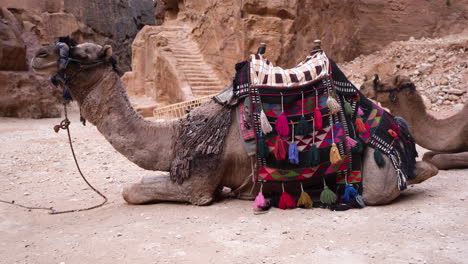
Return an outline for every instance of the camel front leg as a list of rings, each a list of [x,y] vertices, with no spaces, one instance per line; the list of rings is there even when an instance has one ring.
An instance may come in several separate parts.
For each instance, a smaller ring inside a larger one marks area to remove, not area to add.
[[[169,176],[157,176],[150,178],[146,177],[139,183],[134,184],[124,187],[122,194],[125,201],[130,204],[142,204],[158,202],[164,201],[181,202],[190,202],[190,197],[187,192],[186,188],[176,183],[172,182]]]
[[[209,177],[201,177],[193,176],[185,181],[181,184],[172,181],[167,173],[166,175],[162,176],[146,177],[142,179],[140,183],[133,184],[125,187],[122,194],[125,201],[126,201],[130,204],[143,204],[161,202],[167,201],[174,202],[190,203],[196,205],[208,205],[214,200],[215,192],[218,185],[216,177],[214,180]]]
[[[400,195],[400,191],[398,187],[398,177],[391,161],[388,157],[384,155],[385,165],[381,168],[378,167],[374,160],[374,149],[367,146],[364,150],[362,173],[363,171],[363,199],[367,205],[379,205],[388,204]]]
[[[438,173],[438,168],[430,163],[423,161],[418,161],[415,166],[414,175],[417,176],[413,179],[408,179],[408,184],[418,184],[434,176]]]
[[[426,152],[423,157],[423,161],[425,161],[432,164],[438,168],[443,170],[459,168],[468,168],[468,152],[451,153],[435,152]]]

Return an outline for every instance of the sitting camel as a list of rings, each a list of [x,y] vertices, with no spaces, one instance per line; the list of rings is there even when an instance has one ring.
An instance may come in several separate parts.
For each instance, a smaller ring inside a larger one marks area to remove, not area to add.
[[[171,170],[171,163],[175,156],[174,144],[178,139],[176,135],[181,120],[159,121],[146,120],[136,112],[131,105],[119,76],[113,69],[111,61],[112,50],[110,46],[102,46],[90,43],[83,43],[70,48],[69,61],[64,73],[72,78],[65,81],[65,85],[80,108],[82,116],[96,126],[113,147],[132,162],[147,170],[167,171]],[[216,193],[220,186],[226,186],[235,191],[238,197],[253,199],[252,188],[260,189],[251,181],[251,161],[243,147],[238,126],[233,121],[228,128],[218,168],[207,175],[206,171],[192,170],[190,177],[179,183],[172,180],[168,175],[144,179],[140,182],[124,188],[123,197],[129,204],[139,204],[162,201],[186,202],[198,205],[208,205],[213,201]],[[367,205],[387,204],[400,195],[397,174],[389,158],[385,156],[386,162],[384,167],[380,168],[375,164],[373,157],[373,149],[367,147],[364,152],[363,165],[363,175],[372,175],[372,177],[363,177],[363,199]],[[56,44],[38,50],[31,64],[35,72],[44,75],[56,75],[59,70],[59,49]],[[220,112],[224,107],[212,101],[191,111],[190,117],[203,120]],[[416,178],[407,182],[410,184],[422,182],[438,173],[432,166],[424,162],[417,162],[415,170]],[[235,111],[231,111],[232,120],[235,120]]]
[[[368,81],[361,86],[360,90],[365,96],[376,100],[391,111],[395,115],[400,116],[407,120],[409,124],[411,133],[414,137],[417,144],[432,151],[424,154],[423,160],[434,165],[439,169],[464,168],[468,168],[468,104],[458,113],[446,119],[437,119],[427,113],[426,109],[420,94],[416,91],[415,86],[407,76],[399,75],[380,81],[377,75],[374,80]]]

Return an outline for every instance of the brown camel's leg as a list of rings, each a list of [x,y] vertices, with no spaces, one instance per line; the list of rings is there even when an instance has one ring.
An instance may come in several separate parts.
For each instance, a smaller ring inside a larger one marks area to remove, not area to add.
[[[363,199],[367,205],[379,205],[388,204],[400,195],[400,191],[398,187],[398,177],[391,161],[387,156],[383,156],[385,163],[384,168],[379,168],[375,162],[373,157],[374,155],[374,149],[368,147],[364,149],[363,164]]]
[[[376,164],[373,158],[374,149],[370,148],[366,148],[364,152],[363,169],[363,196],[364,200],[367,205],[381,205],[389,203],[399,196],[400,192],[398,185],[398,177],[392,163],[388,157],[384,156],[385,161],[385,165],[383,168],[379,168]],[[430,178],[438,173],[438,171],[436,167],[424,161],[416,162],[415,172],[416,178],[408,181],[408,184],[415,184],[420,183]]]
[[[408,180],[408,184],[417,184],[422,182],[434,176],[438,173],[438,168],[433,165],[429,163],[424,161],[419,161],[421,162],[416,162],[414,173],[416,175],[415,179]]]
[[[438,168],[444,170],[448,169],[461,168],[468,168],[468,152],[451,153],[435,152],[426,152],[423,157],[423,160],[432,164]]]
[[[140,183],[133,184],[124,188],[122,195],[125,200],[126,201],[131,204],[142,204],[166,201],[191,203],[197,205],[208,205],[214,200],[214,192],[217,186],[210,177],[198,177],[194,176],[187,180],[182,184],[174,183],[169,176],[160,176],[142,179]]]

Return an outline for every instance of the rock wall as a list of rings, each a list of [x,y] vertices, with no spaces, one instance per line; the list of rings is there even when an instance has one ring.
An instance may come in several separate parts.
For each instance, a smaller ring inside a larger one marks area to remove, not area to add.
[[[228,82],[232,75],[234,63],[245,57],[250,53],[255,52],[260,42],[267,42],[267,56],[274,62],[286,67],[292,67],[311,50],[313,39],[321,39],[323,47],[331,57],[340,62],[350,60],[361,54],[369,54],[396,40],[406,40],[410,38],[437,37],[461,32],[468,23],[468,0],[457,1],[395,0],[364,0],[360,1],[348,0],[236,0],[232,1],[180,0],[165,0],[165,24],[185,23],[193,27],[193,35],[200,45],[205,56],[215,67],[223,80]]]
[[[49,88],[48,81],[44,78],[38,77],[28,70],[28,63],[30,56],[26,44],[31,41],[30,36],[21,32],[21,25],[12,13],[7,8],[1,8],[0,11],[0,116],[13,117],[31,117],[35,118],[52,117],[56,117],[60,115],[60,106],[57,99],[57,94]]]
[[[441,38],[431,39],[412,39],[405,41],[394,42],[386,47],[382,50],[366,56],[360,56],[352,61],[341,65],[344,72],[346,72],[352,82],[359,87],[366,80],[372,80],[377,73],[381,79],[389,78],[398,74],[409,76],[423,98],[427,108],[436,111],[453,106],[457,109],[461,109],[468,100],[468,50],[468,28],[465,32]]]
[[[28,64],[36,50],[42,45],[53,43],[60,36],[69,35],[81,42],[89,41],[104,44],[111,44],[118,61],[118,66],[123,72],[131,70],[131,44],[138,31],[145,25],[155,25],[154,9],[155,3],[151,0],[40,0],[1,0],[2,14],[0,18],[0,86],[0,116],[37,117],[50,117],[59,115],[57,100],[51,96],[46,99],[51,93],[45,78],[32,76]],[[20,95],[27,94],[27,98]],[[22,102],[17,100],[22,97]],[[35,99],[41,98],[40,102]]]

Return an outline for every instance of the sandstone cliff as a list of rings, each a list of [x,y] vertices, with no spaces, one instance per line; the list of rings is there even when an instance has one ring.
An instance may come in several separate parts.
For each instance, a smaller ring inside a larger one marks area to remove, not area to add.
[[[176,0],[166,0],[166,9],[165,24],[176,23],[192,24],[193,33],[208,61],[212,63],[222,79],[227,82],[232,75],[234,63],[256,50],[260,42],[265,41],[268,45],[267,56],[274,62],[286,67],[292,67],[310,51],[314,39],[321,39],[323,47],[331,57],[340,62],[350,60],[361,54],[369,54],[396,40],[406,40],[410,38],[437,37],[461,32],[468,23],[468,0],[457,1],[395,0],[364,0],[360,1],[348,0],[255,0],[213,1],[191,0],[180,1]]]

